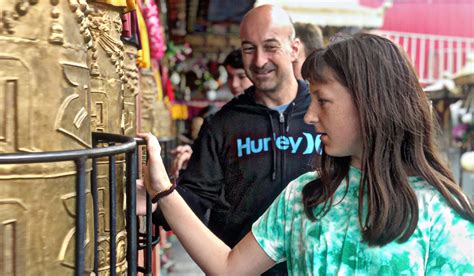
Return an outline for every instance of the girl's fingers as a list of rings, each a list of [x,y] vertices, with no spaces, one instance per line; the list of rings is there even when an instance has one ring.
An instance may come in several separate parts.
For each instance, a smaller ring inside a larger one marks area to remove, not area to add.
[[[149,154],[149,156],[155,156],[153,155],[156,151],[159,153],[161,152],[161,148],[159,143],[156,137],[150,133],[137,133],[137,136],[144,139],[146,141],[147,145],[147,150]]]

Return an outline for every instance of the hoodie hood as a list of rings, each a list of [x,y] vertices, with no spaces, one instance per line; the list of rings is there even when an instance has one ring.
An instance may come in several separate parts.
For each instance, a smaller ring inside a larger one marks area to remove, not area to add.
[[[244,93],[233,99],[222,108],[223,110],[228,109],[233,109],[238,111],[242,111],[259,114],[265,114],[274,110],[264,105],[257,103],[255,99],[255,86],[250,86]],[[298,109],[306,112],[307,108],[307,101],[310,96],[308,91],[308,87],[306,83],[302,80],[298,80],[298,89],[297,94],[295,98],[289,105],[285,112],[289,111],[290,109],[294,112]],[[293,108],[297,108],[294,111]]]

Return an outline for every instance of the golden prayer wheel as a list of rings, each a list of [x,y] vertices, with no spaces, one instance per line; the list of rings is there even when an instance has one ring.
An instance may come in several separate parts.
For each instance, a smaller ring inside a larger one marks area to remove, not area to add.
[[[158,100],[157,82],[152,70],[150,69],[141,69],[140,74],[141,107],[141,121],[142,131],[147,132],[151,132],[159,138],[162,149],[162,157],[166,167],[169,168],[172,158],[170,152],[175,146],[174,132],[175,130],[171,115],[163,100]]]
[[[155,125],[157,108],[157,91],[156,82],[151,69],[141,69],[140,74],[140,80],[141,102],[141,121],[142,131],[156,133]]]
[[[90,11],[88,17],[90,34],[92,34],[92,46],[89,51],[89,62],[91,73],[92,120],[92,129],[95,131],[121,134],[121,117],[123,105],[123,83],[122,79],[124,76],[123,64],[124,58],[124,45],[120,38],[122,28],[120,15],[121,9],[112,6],[96,3],[89,3]]]
[[[89,22],[89,29],[92,36],[92,45],[89,51],[89,66],[91,74],[92,131],[119,134],[124,134],[125,130],[124,119],[124,92],[126,76],[124,68],[125,48],[121,40],[122,24],[120,16],[123,9],[109,5],[89,2],[89,12],[87,18]],[[99,200],[99,223],[98,228],[99,268],[99,275],[108,275],[110,267],[110,237],[111,227],[109,219],[110,211],[109,180],[109,158],[99,158],[97,162],[97,169]],[[116,256],[116,271],[118,275],[125,274],[127,269],[126,254],[126,238],[124,204],[124,156],[119,154],[115,163],[116,191],[116,237],[114,241],[117,249]],[[133,56],[127,56],[127,62],[132,62]],[[128,125],[128,135],[133,135]]]
[[[2,22],[0,26],[0,153],[56,151],[91,148],[90,121],[90,76],[87,59],[91,38],[86,17],[87,3],[78,0],[60,1],[28,1],[0,0],[0,11]],[[74,272],[75,228],[75,207],[76,198],[75,181],[76,169],[72,161],[48,164],[0,165],[0,275],[70,275]],[[92,206],[88,189],[87,197],[86,271],[92,271]],[[90,162],[86,169],[90,174]]]
[[[136,121],[137,111],[137,107],[136,103],[139,90],[139,72],[138,68],[136,64],[137,60],[137,49],[134,45],[126,44],[124,46],[125,57],[124,62],[124,81],[125,85],[124,90],[124,98],[123,121],[124,135],[129,136],[135,136],[137,130]]]
[[[176,128],[171,115],[170,111],[163,100],[161,100],[156,103],[157,106],[156,119],[154,123],[156,131],[155,135],[159,138],[165,139],[171,139],[176,136]]]

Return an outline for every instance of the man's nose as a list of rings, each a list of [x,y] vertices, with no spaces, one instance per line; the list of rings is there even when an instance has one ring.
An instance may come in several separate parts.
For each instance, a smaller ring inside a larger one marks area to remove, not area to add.
[[[267,58],[266,53],[262,50],[256,50],[255,52],[254,61],[254,65],[258,68],[262,68],[266,64],[268,59]]]

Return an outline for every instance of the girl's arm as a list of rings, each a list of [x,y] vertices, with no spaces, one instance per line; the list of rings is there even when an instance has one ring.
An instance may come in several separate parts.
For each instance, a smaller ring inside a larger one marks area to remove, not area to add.
[[[275,264],[273,260],[268,257],[258,244],[252,233],[249,232],[232,250],[211,232],[197,217],[178,193],[174,191],[172,193],[160,199],[158,203],[168,223],[186,250],[194,260],[206,274],[215,275],[250,275],[262,273]],[[163,163],[160,156],[160,147],[156,137],[150,134],[138,134],[147,141],[147,145],[149,162],[149,181],[145,181],[147,191],[153,196],[160,192],[168,189],[171,185]]]

